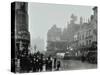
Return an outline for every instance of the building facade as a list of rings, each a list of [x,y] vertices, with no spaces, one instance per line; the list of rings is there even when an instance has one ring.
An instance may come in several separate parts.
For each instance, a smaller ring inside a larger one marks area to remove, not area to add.
[[[77,21],[77,15],[76,17],[73,13],[70,17],[71,19],[69,23],[67,24],[67,28],[64,28],[62,32],[61,40],[64,40],[67,41],[65,40],[70,41],[74,38],[71,38],[74,36],[75,32],[77,32],[80,27],[80,25],[75,23],[76,19]]]
[[[15,2],[15,41],[16,45],[15,43],[16,47],[16,52],[17,54],[15,55],[22,55],[20,56],[27,55],[28,55],[28,48],[30,45],[30,34],[28,28],[28,3],[24,2]]]
[[[23,65],[25,66],[23,62],[22,63],[22,58],[26,57],[24,58],[27,58],[28,57],[29,49],[28,49],[30,45],[30,34],[28,28],[28,3],[26,2],[15,2],[11,3],[11,46],[12,44],[11,49],[11,67],[12,67],[11,71],[14,72],[20,72],[22,68],[22,64]]]
[[[48,30],[47,37],[47,50],[54,49],[52,47],[54,46],[52,44],[57,41],[58,41],[62,40],[60,39],[61,35],[61,29],[57,27],[55,26],[57,25],[54,25],[51,27],[52,28]],[[51,47],[51,45],[52,45],[52,46]]]
[[[48,29],[47,38],[47,54],[50,55],[56,55],[57,52],[65,52],[65,51],[67,48],[68,42],[64,40],[61,39],[62,33],[61,28],[59,28],[55,25],[53,25],[49,31]]]
[[[78,50],[83,50],[81,49],[86,50],[88,50],[95,42],[97,45],[97,7],[94,7],[93,9],[94,13],[95,14],[91,15],[90,19],[91,20],[86,23],[81,24],[81,26],[79,30],[74,34],[73,39],[71,45],[74,49],[76,48]],[[80,51],[79,52],[80,54]]]

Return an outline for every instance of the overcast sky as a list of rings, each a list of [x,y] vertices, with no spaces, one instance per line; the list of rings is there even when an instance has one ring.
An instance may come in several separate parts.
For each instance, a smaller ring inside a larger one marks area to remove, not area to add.
[[[43,38],[46,43],[47,33],[48,29],[49,29],[55,24],[58,26],[56,27],[60,27],[62,28],[67,27],[67,23],[70,19],[71,14],[73,14],[77,16],[79,18],[81,16],[86,19],[88,19],[91,15],[93,12],[92,10],[93,6],[81,6],[69,5],[53,4],[37,3],[31,3],[27,4],[30,6],[28,6],[29,12],[28,11],[29,17],[29,29],[31,36],[31,40],[38,37]]]

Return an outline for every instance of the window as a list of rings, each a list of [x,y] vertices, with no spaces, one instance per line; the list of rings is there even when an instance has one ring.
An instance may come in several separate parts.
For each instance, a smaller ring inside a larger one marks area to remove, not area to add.
[[[84,42],[83,41],[82,46],[84,46]]]
[[[86,31],[86,37],[88,37],[88,31]]]
[[[86,45],[88,45],[88,40],[86,40]]]
[[[81,40],[81,35],[79,35],[79,39]]]
[[[91,30],[89,30],[89,37],[91,34]]]
[[[83,33],[82,38],[84,41],[84,35]]]
[[[89,46],[91,44],[91,40],[89,40]]]

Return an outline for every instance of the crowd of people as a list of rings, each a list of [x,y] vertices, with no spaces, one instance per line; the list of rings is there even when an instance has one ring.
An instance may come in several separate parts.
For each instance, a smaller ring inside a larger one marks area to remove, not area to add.
[[[31,72],[29,71],[34,72],[48,71],[55,71],[53,70],[57,71],[55,70],[60,70],[61,64],[60,60],[59,60],[56,58],[52,58],[51,56],[45,57],[44,54],[43,54],[39,52],[36,53],[28,55],[30,56],[22,57],[20,59],[20,71],[25,72],[26,71],[27,72]]]

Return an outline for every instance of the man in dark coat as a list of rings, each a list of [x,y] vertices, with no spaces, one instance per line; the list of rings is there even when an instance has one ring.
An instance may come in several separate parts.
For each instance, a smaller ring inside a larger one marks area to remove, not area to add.
[[[61,64],[59,60],[57,62],[57,70],[59,70],[61,66]]]
[[[52,61],[50,55],[48,58],[48,63],[47,61],[48,65],[48,70],[51,71],[52,71]]]
[[[54,58],[54,69],[56,69],[56,64],[57,66],[56,62],[57,64],[57,60],[58,59]]]

